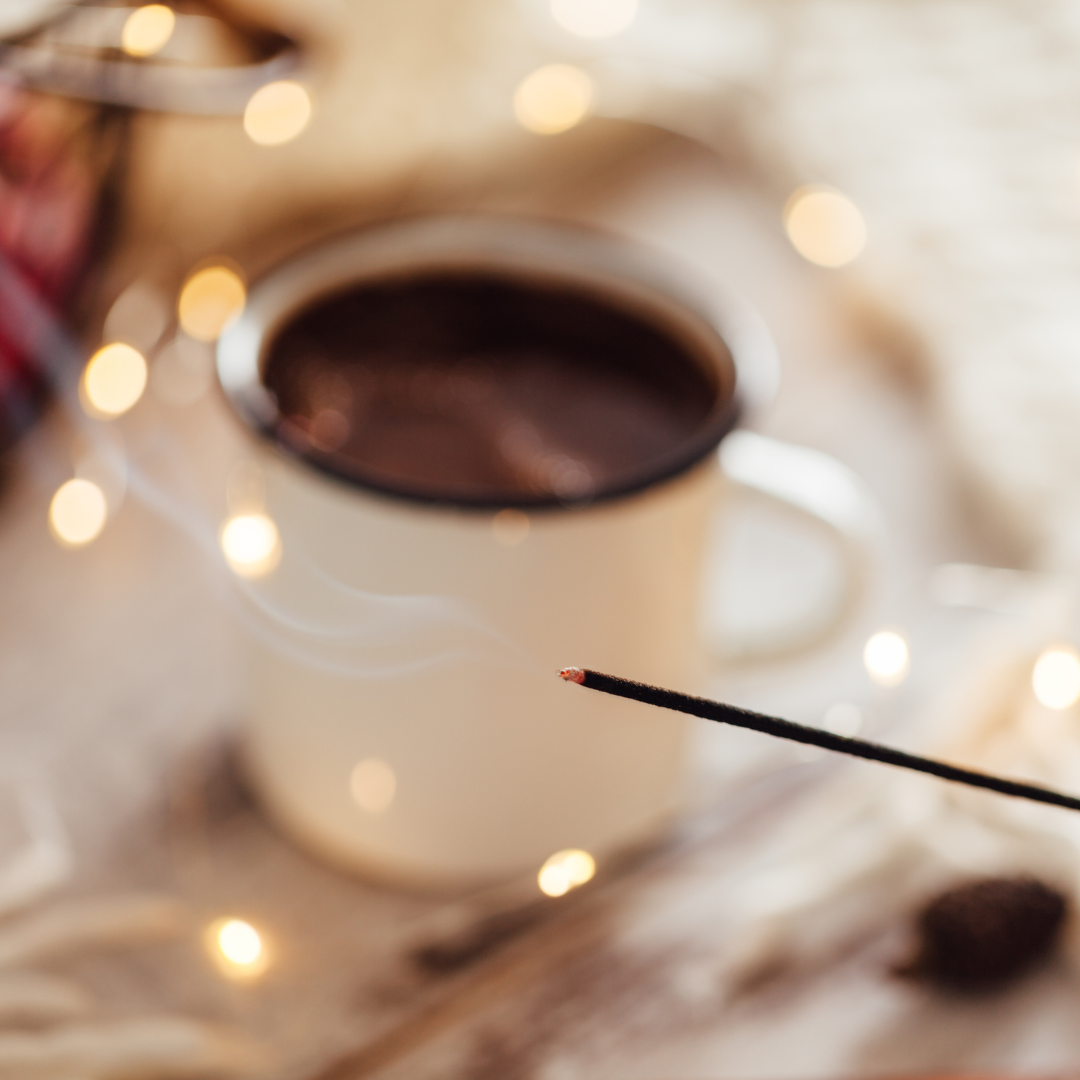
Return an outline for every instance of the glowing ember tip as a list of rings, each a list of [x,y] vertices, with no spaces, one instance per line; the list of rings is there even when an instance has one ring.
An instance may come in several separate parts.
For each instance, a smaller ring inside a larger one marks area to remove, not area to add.
[[[568,667],[561,670],[559,674],[563,680],[576,683],[580,685],[585,683],[585,670],[575,667]]]

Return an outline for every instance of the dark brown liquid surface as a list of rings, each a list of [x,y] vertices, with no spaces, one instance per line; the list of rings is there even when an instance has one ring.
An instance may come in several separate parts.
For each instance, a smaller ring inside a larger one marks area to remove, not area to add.
[[[280,404],[282,438],[340,471],[389,489],[513,503],[534,500],[587,498],[677,454],[717,413],[721,381],[707,363],[690,355],[651,322],[582,292],[496,277],[448,274],[365,285],[310,306],[279,334],[265,362],[264,380]]]

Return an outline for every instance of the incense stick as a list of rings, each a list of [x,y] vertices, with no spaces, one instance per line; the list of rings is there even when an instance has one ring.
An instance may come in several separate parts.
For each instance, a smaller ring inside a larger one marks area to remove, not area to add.
[[[930,775],[1006,795],[1080,811],[1080,798],[1028,783],[1021,782],[956,766],[864,740],[845,736],[721,703],[585,669],[571,667],[561,670],[560,675],[564,680],[606,693],[713,721],[760,732],[768,735]]]

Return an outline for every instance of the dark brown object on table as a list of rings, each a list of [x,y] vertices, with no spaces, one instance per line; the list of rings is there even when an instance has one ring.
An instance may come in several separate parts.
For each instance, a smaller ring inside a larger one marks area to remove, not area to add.
[[[997,990],[1030,971],[1050,955],[1061,933],[1069,906],[1063,894],[1031,876],[981,878],[950,889],[932,900],[918,915],[916,924],[920,939],[917,954],[911,962],[898,970],[898,974],[918,978],[950,990],[973,993]]]

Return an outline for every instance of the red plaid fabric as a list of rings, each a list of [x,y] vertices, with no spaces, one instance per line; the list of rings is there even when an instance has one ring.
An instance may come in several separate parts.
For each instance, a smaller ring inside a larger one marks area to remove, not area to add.
[[[89,255],[99,197],[100,178],[97,113],[92,107],[30,92],[0,81],[0,256],[47,308],[61,318],[71,301]],[[0,396],[9,438],[31,420],[44,389],[42,358],[32,355],[22,324],[27,315],[8,304],[0,312]]]

